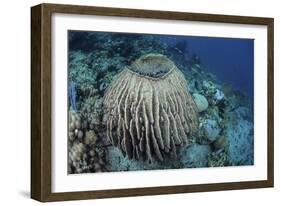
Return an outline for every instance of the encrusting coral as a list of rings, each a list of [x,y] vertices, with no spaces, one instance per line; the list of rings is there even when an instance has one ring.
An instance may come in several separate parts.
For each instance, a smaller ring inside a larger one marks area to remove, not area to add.
[[[96,134],[93,130],[88,130],[87,125],[84,124],[85,120],[83,120],[83,116],[79,113],[71,109],[69,112],[68,143],[69,148],[68,153],[68,172],[72,174],[75,173],[98,172],[106,171],[105,164],[105,156],[104,152],[97,144],[98,138]]]
[[[69,113],[69,123],[68,132],[69,139],[70,141],[74,141],[75,139],[79,139],[81,140],[83,136],[82,125],[81,117],[79,113],[77,113],[73,110],[70,110]]]
[[[105,93],[104,104],[105,112],[108,116],[107,121],[107,135],[114,146],[118,146],[119,149],[131,159],[147,159],[150,163],[155,155],[161,162],[168,155],[176,157],[176,146],[181,146],[188,142],[189,137],[198,127],[198,111],[193,99],[187,89],[187,83],[183,75],[173,62],[163,55],[153,53],[142,56],[131,64],[131,66],[125,68],[111,84]]]

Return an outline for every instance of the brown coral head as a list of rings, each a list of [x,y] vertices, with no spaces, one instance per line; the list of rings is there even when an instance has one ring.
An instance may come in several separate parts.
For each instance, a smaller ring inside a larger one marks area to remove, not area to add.
[[[112,144],[120,148],[123,153],[128,155],[128,158],[153,160],[154,155],[161,161],[168,156],[176,156],[176,146],[181,146],[188,142],[190,134],[196,130],[198,126],[198,113],[197,108],[187,88],[187,83],[183,75],[173,62],[163,55],[157,54],[149,54],[141,57],[137,60],[129,67],[124,69],[112,83],[109,87],[105,95],[104,102],[105,112],[108,116],[107,123],[107,137],[111,140]]]

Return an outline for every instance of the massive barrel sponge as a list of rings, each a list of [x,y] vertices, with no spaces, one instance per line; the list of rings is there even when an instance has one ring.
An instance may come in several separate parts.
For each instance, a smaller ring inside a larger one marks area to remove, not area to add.
[[[176,156],[176,146],[181,146],[188,142],[189,135],[196,130],[198,126],[198,113],[197,108],[192,98],[187,89],[187,83],[183,75],[173,62],[163,55],[157,54],[147,54],[134,61],[130,67],[126,67],[122,71],[107,89],[104,100],[105,115],[107,113],[107,135],[114,146],[118,146],[124,154],[127,154],[129,158],[140,159],[146,159],[151,162],[155,155],[161,162],[167,156]]]

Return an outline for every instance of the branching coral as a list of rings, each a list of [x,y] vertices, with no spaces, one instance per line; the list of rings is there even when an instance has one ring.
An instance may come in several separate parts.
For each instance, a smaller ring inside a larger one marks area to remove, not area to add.
[[[190,134],[196,130],[198,126],[198,113],[197,108],[192,98],[187,89],[187,83],[183,75],[173,62],[163,55],[157,54],[149,54],[141,57],[123,70],[107,89],[104,100],[105,114],[108,114],[107,125],[107,135],[110,139],[113,145],[118,146],[124,154],[127,154],[129,158],[139,159],[144,158],[152,162],[154,154],[162,162],[166,155],[176,156],[176,146],[181,146],[188,142]]]

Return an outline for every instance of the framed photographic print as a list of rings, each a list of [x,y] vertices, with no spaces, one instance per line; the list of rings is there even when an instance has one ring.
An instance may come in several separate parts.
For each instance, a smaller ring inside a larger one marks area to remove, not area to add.
[[[274,146],[273,135],[273,18],[268,18],[160,11],[49,4],[41,4],[31,8],[31,118],[31,197],[40,201],[52,201],[131,196],[258,188],[273,187],[274,172],[273,163]]]

